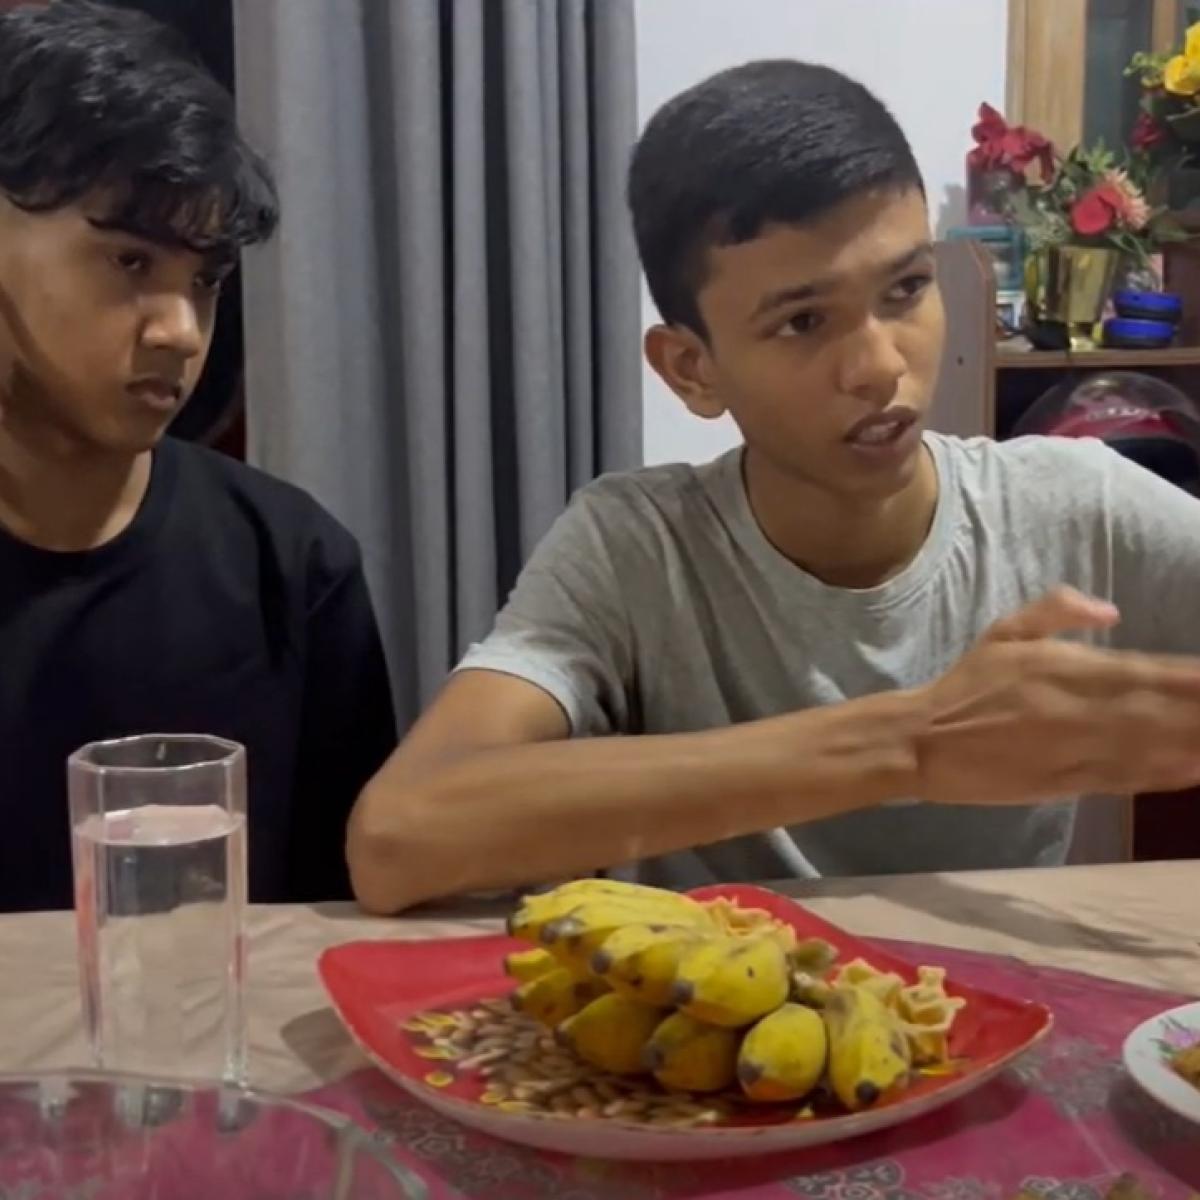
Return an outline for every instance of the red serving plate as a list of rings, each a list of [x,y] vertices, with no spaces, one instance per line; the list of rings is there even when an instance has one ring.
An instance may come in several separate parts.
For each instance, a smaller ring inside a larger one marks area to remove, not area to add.
[[[467,1075],[439,1088],[424,1081],[440,1065],[415,1053],[421,1040],[401,1027],[411,1016],[426,1010],[461,1008],[510,993],[516,984],[502,972],[504,954],[528,945],[503,935],[432,940],[351,942],[324,951],[318,963],[319,974],[338,1014],[355,1041],[387,1076],[429,1105],[464,1124],[504,1139],[550,1150],[596,1158],[656,1160],[696,1160],[755,1155],[827,1143],[897,1125],[955,1101],[993,1078],[1050,1031],[1053,1016],[1046,1007],[947,981],[947,992],[967,1000],[952,1030],[949,1050],[958,1067],[952,1073],[922,1077],[894,1100],[860,1114],[795,1119],[795,1107],[773,1106],[757,1116],[696,1128],[658,1128],[626,1118],[577,1119],[531,1113],[506,1112],[481,1102],[483,1079]],[[835,945],[843,962],[860,956],[913,982],[917,967],[836,927],[786,897],[749,885],[717,885],[690,893],[701,901],[723,896],[744,907],[764,909],[794,928],[799,938],[820,937]]]

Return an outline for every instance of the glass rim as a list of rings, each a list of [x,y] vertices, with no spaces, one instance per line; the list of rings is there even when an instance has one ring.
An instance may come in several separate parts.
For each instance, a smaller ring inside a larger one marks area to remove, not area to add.
[[[68,768],[99,774],[160,775],[226,767],[245,757],[245,747],[240,743],[217,735],[194,733],[144,733],[115,738],[95,740],[77,748],[67,759]],[[96,762],[91,757],[97,750],[130,747],[140,742],[180,742],[204,743],[224,752],[217,757],[195,762],[161,765],[109,764]]]
[[[387,1171],[393,1181],[410,1189],[421,1186],[419,1179],[403,1164],[391,1157],[371,1132],[347,1114],[301,1099],[230,1081],[188,1079],[91,1068],[60,1067],[43,1070],[0,1070],[0,1089],[11,1086],[57,1084],[66,1086],[94,1084],[131,1087],[165,1088],[192,1095],[210,1094],[238,1099],[262,1106],[286,1109],[317,1122],[368,1155],[372,1161]]]

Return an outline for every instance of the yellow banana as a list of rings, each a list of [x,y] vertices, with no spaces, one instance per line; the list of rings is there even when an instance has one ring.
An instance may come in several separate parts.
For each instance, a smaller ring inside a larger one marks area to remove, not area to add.
[[[581,978],[566,968],[556,966],[556,969],[524,983],[512,993],[512,1004],[518,1011],[551,1028],[578,1012],[590,1002],[607,990],[607,985],[596,979]]]
[[[612,934],[631,925],[650,922],[663,927],[682,926],[709,928],[703,910],[653,913],[648,916],[642,909],[625,903],[604,899],[581,905],[570,913],[545,924],[541,932],[542,943],[563,963],[579,971],[590,971],[592,959]]]
[[[548,893],[525,895],[507,918],[506,926],[510,935],[532,942],[540,941],[543,928],[549,923],[592,900],[605,898],[601,892],[594,895],[575,890],[565,891],[556,889]]]
[[[677,1011],[662,1020],[646,1045],[643,1061],[661,1085],[669,1089],[702,1093],[719,1091],[733,1083],[736,1077],[740,1032],[734,1029],[707,1025]]]
[[[828,1054],[828,1039],[824,1021],[819,1013],[803,1005],[787,1003],[759,1020],[747,1033],[741,1045],[737,1066],[737,1075],[743,1091],[751,1100],[774,1102],[804,1098],[815,1088],[825,1068]]]
[[[591,958],[591,970],[606,980],[615,991],[652,1006],[667,1007],[671,1004],[671,993],[679,963],[683,955],[706,934],[693,927],[638,923],[619,927],[609,935]]]
[[[672,902],[682,899],[694,906],[701,907],[700,903],[678,892],[663,888],[606,878],[585,878],[568,881],[547,892],[535,894],[534,899],[543,899],[550,896],[562,896],[581,895],[586,896],[609,895],[647,903]]]
[[[791,977],[791,997],[795,1002],[814,1008],[823,1007],[832,991],[833,985],[818,977],[794,970]]]
[[[789,955],[793,969],[813,976],[823,976],[831,969],[838,959],[838,950],[827,941],[817,938],[810,938],[799,941]]]
[[[710,930],[714,928],[704,909],[690,901],[683,904],[644,904],[623,897],[603,896],[577,903],[555,917],[549,918],[542,923],[538,939],[545,944],[550,944],[559,937],[602,927],[613,929],[633,923],[684,925]],[[686,897],[676,899],[687,901]]]
[[[695,909],[704,907],[700,903],[683,894],[664,889],[605,879],[588,878],[570,881],[544,892],[529,893],[521,897],[518,907],[545,914],[553,912],[560,915],[580,903],[598,899],[612,899],[619,902],[640,905],[648,909],[665,905]]]
[[[646,888],[605,880],[588,880],[566,885],[553,891],[524,897],[508,920],[508,930],[513,936],[535,942],[544,940],[547,929],[556,922],[585,910],[592,912],[620,910],[623,914],[620,924],[650,921],[679,921],[711,923],[703,906],[686,896],[660,889]]]
[[[831,991],[832,985],[825,977],[837,960],[838,954],[836,948],[823,939],[811,938],[800,941],[789,954],[789,962],[791,969],[791,998],[796,1002],[813,1007],[822,1007]]]
[[[911,1071],[911,1048],[897,1018],[872,989],[856,986],[839,986],[834,988],[822,1012],[829,1041],[828,1076],[835,1095],[848,1110],[857,1111],[870,1107],[906,1085]]]
[[[662,1011],[639,1003],[612,991],[592,1001],[557,1027],[556,1039],[584,1061],[600,1070],[619,1075],[638,1074],[643,1068],[643,1057],[646,1045],[663,1016]]]
[[[522,983],[529,982],[559,968],[561,964],[549,951],[541,948],[534,948],[529,950],[513,952],[504,957],[504,969],[506,974]]]
[[[786,953],[775,938],[766,935],[758,937],[719,936],[702,941],[682,956],[672,991],[673,1002],[688,1015],[711,1024],[735,1028],[748,1025],[777,1008],[788,999],[790,974]]]

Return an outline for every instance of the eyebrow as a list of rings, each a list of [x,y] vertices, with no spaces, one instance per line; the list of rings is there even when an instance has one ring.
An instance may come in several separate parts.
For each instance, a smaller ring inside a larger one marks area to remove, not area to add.
[[[236,252],[224,243],[205,249],[197,249],[180,240],[165,241],[124,223],[99,217],[88,216],[86,220],[90,226],[100,233],[130,237],[145,244],[160,249],[186,251],[200,255],[205,270],[233,271],[239,262]]]
[[[754,312],[752,319],[757,319],[784,305],[814,298],[828,293],[836,288],[840,281],[837,277],[824,277],[802,284],[794,285],[769,293],[761,299]],[[891,276],[912,265],[916,262],[933,254],[933,243],[926,241],[901,254],[885,265],[879,273],[883,276]]]
[[[202,259],[205,269],[231,273],[237,266],[237,255],[225,247],[221,247],[202,252]]]

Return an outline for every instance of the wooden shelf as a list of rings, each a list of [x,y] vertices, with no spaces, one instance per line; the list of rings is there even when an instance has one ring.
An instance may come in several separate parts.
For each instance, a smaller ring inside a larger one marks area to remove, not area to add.
[[[965,238],[936,244],[938,278],[945,305],[947,332],[945,352],[930,415],[930,428],[962,437],[1010,437],[1020,418],[1049,388],[1070,379],[1070,370],[1137,369],[1158,374],[1194,397],[1200,398],[1200,240],[1169,245],[1164,256],[1167,288],[1183,297],[1183,320],[1179,331],[1180,345],[1158,350],[1038,351],[996,341],[995,277],[992,258],[979,242]],[[1179,796],[1138,799],[1132,825],[1136,857],[1200,857],[1200,793],[1199,789]],[[1189,217],[1200,233],[1200,212]],[[1064,371],[1062,381],[1046,372]]]
[[[1140,350],[1132,349],[1101,349],[1077,352],[1065,351],[1007,350],[1001,345],[996,350],[995,365],[1000,370],[1157,368],[1200,366],[1200,346],[1187,346]]]
[[[994,263],[988,252],[977,240],[966,238],[936,243],[938,277],[945,305],[947,331],[946,348],[930,415],[930,428],[960,436],[1008,437],[1022,413],[1048,386],[1047,374],[1126,369],[1158,374],[1195,397],[1200,397],[1200,241],[1168,245],[1164,256],[1167,288],[1183,298],[1183,316],[1176,346],[1155,350],[1102,349],[1086,352],[1031,350],[1022,342],[997,342]]]

